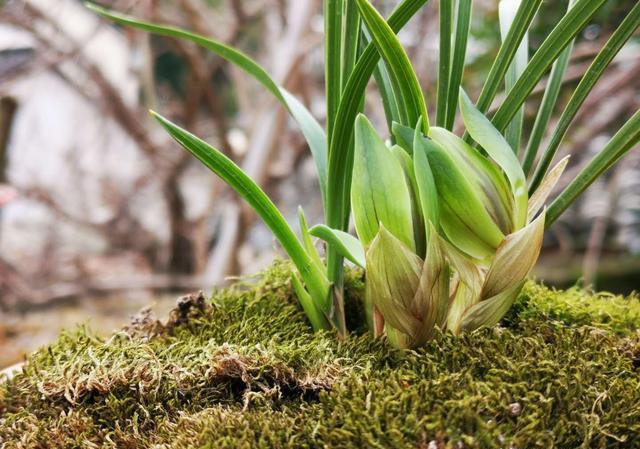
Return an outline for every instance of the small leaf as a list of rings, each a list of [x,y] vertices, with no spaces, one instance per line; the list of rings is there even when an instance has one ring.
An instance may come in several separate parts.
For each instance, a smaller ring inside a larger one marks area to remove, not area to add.
[[[521,230],[507,236],[498,249],[486,277],[481,296],[485,298],[495,296],[520,284],[524,281],[537,262],[542,246],[544,230],[545,215],[541,214],[537,219]]]
[[[311,227],[310,234],[323,240],[328,244],[334,246],[340,255],[346,258],[355,264],[363,268],[366,266],[364,248],[358,239],[345,232],[329,228],[328,226],[321,224]]]
[[[421,325],[421,321],[411,313],[414,297],[421,281],[421,274],[424,262],[405,245],[382,226],[379,232],[371,244],[366,254],[367,264],[367,283],[370,283],[370,293],[374,304],[379,310],[387,323],[406,334],[412,335]]]
[[[491,123],[473,104],[465,92],[461,89],[460,96],[460,106],[464,122],[467,130],[471,136],[490,156],[503,170],[510,182],[515,201],[515,223],[516,229],[520,229],[526,224],[527,214],[528,192],[524,173],[514,152],[501,134]]]
[[[319,269],[323,270],[325,269],[324,265],[312,240],[310,235],[309,230],[304,212],[302,207],[298,207],[298,216],[300,229],[302,237],[303,243],[307,252],[313,261]]]
[[[358,236],[366,248],[378,233],[381,223],[395,236],[413,251],[415,247],[413,236],[411,204],[409,189],[401,167],[399,163],[377,134],[374,128],[364,115],[360,115],[356,120],[355,131],[355,155],[351,195],[354,220]]]
[[[543,180],[539,187],[531,197],[529,201],[529,208],[528,213],[529,221],[533,220],[538,212],[545,204],[544,204],[556,185],[564,171],[568,163],[570,156],[566,156],[555,166]]]
[[[292,272],[291,277],[292,285],[300,303],[306,315],[309,319],[314,330],[317,331],[331,328],[331,326],[323,314],[317,308],[311,296],[304,287],[298,277],[298,273]]]
[[[402,125],[396,122],[393,122],[392,127],[392,132],[394,137],[397,144],[410,155],[414,154],[413,153],[413,141],[415,133],[414,129],[407,126]]]
[[[331,299],[329,295],[329,282],[324,271],[315,264],[285,219],[270,199],[256,183],[232,161],[222,153],[194,135],[183,129],[156,113],[152,112],[153,116],[180,145],[192,154],[236,191],[252,207],[274,234],[296,266],[317,308],[327,315],[331,308]]]
[[[474,305],[464,314],[461,324],[460,330],[466,332],[470,332],[484,326],[488,327],[495,326],[504,316],[512,306],[524,286],[525,280],[520,283],[512,287]]]

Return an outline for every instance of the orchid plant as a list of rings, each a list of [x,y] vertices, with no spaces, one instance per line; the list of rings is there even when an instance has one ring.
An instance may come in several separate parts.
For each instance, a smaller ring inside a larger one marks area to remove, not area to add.
[[[300,303],[315,330],[335,328],[341,336],[347,333],[344,311],[343,278],[344,258],[365,269],[368,324],[375,335],[385,334],[393,345],[404,348],[422,345],[440,329],[458,333],[496,324],[513,304],[540,254],[544,231],[590,185],[640,141],[640,111],[636,112],[547,208],[546,202],[567,164],[566,157],[551,168],[553,159],[581,105],[616,55],[640,26],[640,3],[634,6],[594,59],[571,96],[544,150],[542,143],[558,98],[575,39],[607,0],[570,0],[566,13],[530,58],[527,34],[543,0],[499,0],[502,43],[476,103],[461,89],[473,0],[439,0],[440,37],[435,126],[431,125],[423,90],[396,34],[429,0],[401,0],[386,21],[368,0],[324,0],[326,89],[327,117],[324,129],[299,100],[271,78],[265,69],[245,54],[218,41],[173,27],[149,23],[89,5],[91,9],[115,22],[170,37],[193,41],[235,64],[260,82],[296,119],[316,162],[326,221],[309,229],[301,209],[299,215],[300,239],[259,186],[220,151],[160,115],[152,113],[173,138],[231,186],[258,212],[297,267],[291,279]],[[366,87],[374,77],[386,112],[389,139],[385,141],[362,112]],[[549,80],[531,135],[523,145],[523,105],[549,69]],[[326,259],[320,258],[314,236],[326,242]],[[505,95],[492,114],[489,110],[503,84]],[[453,132],[458,111],[465,128],[462,135]],[[352,219],[358,238],[347,232]]]

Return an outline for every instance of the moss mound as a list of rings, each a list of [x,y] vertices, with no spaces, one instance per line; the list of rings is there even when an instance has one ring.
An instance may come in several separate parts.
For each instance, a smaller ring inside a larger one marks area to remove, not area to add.
[[[483,330],[458,338],[445,334],[420,351],[399,352],[363,333],[340,342],[332,333],[313,334],[295,303],[288,280],[288,264],[278,263],[252,283],[241,283],[215,294],[211,302],[198,295],[182,298],[167,323],[160,323],[146,312],[135,318],[130,326],[105,341],[83,328],[62,335],[56,343],[31,355],[23,372],[0,387],[0,445],[4,448],[299,448],[549,448],[640,448],[640,303],[639,299],[587,294],[577,289],[558,293],[531,282],[501,328]],[[356,271],[349,276],[348,295],[356,305],[363,285]],[[357,306],[349,314],[353,325],[362,321]]]

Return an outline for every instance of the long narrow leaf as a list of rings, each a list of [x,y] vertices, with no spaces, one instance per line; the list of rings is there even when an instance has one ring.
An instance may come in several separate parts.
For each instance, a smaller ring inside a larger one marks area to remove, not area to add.
[[[451,50],[453,11],[453,4],[452,0],[440,0],[439,5],[439,11],[440,25],[439,36],[440,40],[439,45],[439,67],[437,91],[437,98],[436,121],[437,126],[444,127],[446,118],[447,106],[447,99],[449,92],[449,84],[451,69]]]
[[[341,93],[342,59],[343,25],[343,0],[323,0],[323,6],[325,41],[325,88],[327,107],[327,131],[329,135],[331,134],[334,124]]]
[[[341,94],[346,86],[348,79],[354,68],[357,61],[358,53],[360,42],[361,21],[355,0],[343,0],[344,15],[343,24],[343,37],[341,53]]]
[[[356,0],[362,17],[371,35],[372,40],[384,60],[390,76],[399,107],[401,123],[407,126],[413,125],[423,118],[423,133],[428,134],[428,118],[425,100],[416,74],[411,65],[409,58],[392,29],[374,7],[370,4],[369,0]]]
[[[618,161],[629,151],[640,142],[640,111],[637,111],[614,136],[600,153],[592,159],[589,163],[556,199],[548,209],[546,225],[547,227],[553,223],[573,202],[583,192],[603,173]]]
[[[574,6],[561,20],[552,31],[532,57],[526,69],[516,84],[498,110],[492,120],[496,128],[502,132],[513,118],[521,106],[542,77],[567,46],[591,19],[607,0],[578,0]]]
[[[450,77],[448,85],[448,94],[447,101],[445,127],[449,130],[453,129],[458,102],[459,89],[461,85],[466,57],[468,37],[470,28],[472,0],[461,0],[457,2],[456,15],[456,22],[454,34],[455,38]]]
[[[541,104],[538,111],[525,153],[525,157],[523,161],[523,168],[525,175],[529,175],[539,149],[541,143],[544,137],[560,92],[565,74],[569,63],[574,41],[572,41],[563,51],[557,61],[553,65]],[[568,7],[570,11],[576,0],[570,0]]]
[[[521,43],[517,50],[513,61],[509,68],[505,77],[505,91],[508,93],[513,87],[525,69],[528,62],[528,43],[529,45],[528,33],[525,33]],[[510,29],[513,23],[518,8],[523,0],[501,0],[499,4],[500,27],[503,41],[507,38]],[[524,104],[509,125],[504,137],[517,155],[519,152],[524,116]]]
[[[377,85],[385,113],[385,117],[387,121],[387,125],[390,132],[392,133],[393,123],[398,123],[400,120],[400,113],[398,103],[392,85],[389,73],[386,66],[382,60],[377,64],[373,74]]]
[[[560,145],[569,127],[585,100],[614,58],[640,25],[640,1],[633,8],[627,15],[623,21],[605,44],[585,73],[561,116],[548,145],[543,154],[533,177],[529,190],[534,193],[543,180]]]
[[[514,57],[543,0],[528,0],[521,3],[513,20],[513,22],[493,64],[476,105],[477,109],[484,113],[488,110]]]
[[[274,234],[294,263],[314,300],[323,302],[316,304],[326,315],[330,311],[329,285],[324,273],[316,266],[282,215],[273,203],[254,181],[250,178],[232,161],[222,153],[189,132],[179,127],[157,113],[151,113],[176,141],[228,184],[252,207]]]
[[[219,41],[171,26],[155,24],[136,19],[129,16],[115,13],[87,2],[87,7],[102,16],[116,23],[129,26],[164,36],[187,40],[205,48],[237,66],[263,85],[279,102],[283,104],[298,123],[302,132],[308,143],[316,164],[323,198],[326,205],[327,155],[327,139],[323,129],[301,102],[274,81],[262,66],[243,53]]]

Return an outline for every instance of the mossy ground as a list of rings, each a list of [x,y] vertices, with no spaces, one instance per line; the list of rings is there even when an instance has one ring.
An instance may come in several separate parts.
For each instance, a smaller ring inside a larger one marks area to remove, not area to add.
[[[288,265],[279,262],[253,284],[240,284],[215,294],[211,302],[195,296],[182,301],[165,325],[143,313],[126,329],[105,340],[82,328],[63,334],[56,343],[31,355],[23,372],[0,387],[0,446],[4,448],[225,448],[519,448],[640,448],[640,304],[639,299],[587,294],[577,289],[557,293],[531,282],[502,326],[458,337],[443,335],[419,351],[400,352],[362,332],[340,342],[333,333],[313,334],[295,303],[288,280]],[[363,286],[357,273],[350,274],[348,295],[355,304]],[[357,306],[349,312],[353,326],[362,321]]]

